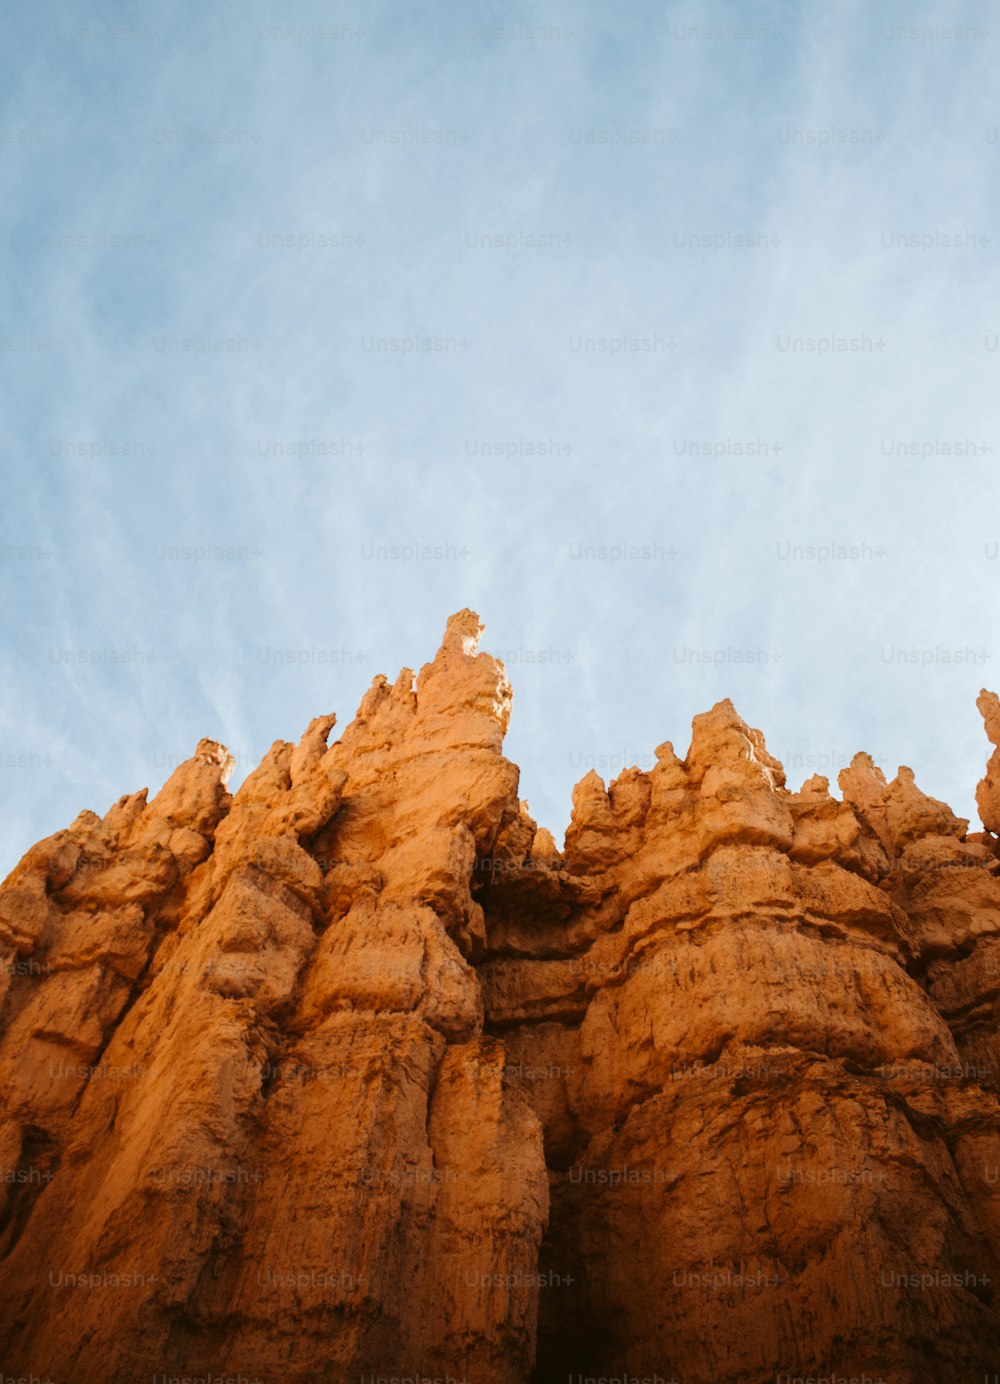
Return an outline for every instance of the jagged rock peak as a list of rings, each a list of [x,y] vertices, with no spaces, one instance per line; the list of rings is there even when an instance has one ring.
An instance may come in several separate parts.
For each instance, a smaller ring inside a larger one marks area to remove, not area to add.
[[[982,689],[977,700],[977,706],[984,720],[987,736],[995,748],[989,760],[984,778],[979,783],[976,794],[977,805],[984,827],[995,836],[1000,835],[1000,700],[994,692]]]
[[[984,691],[979,701],[995,750],[978,793],[987,832],[974,835],[903,766],[891,781],[862,753],[841,774],[842,802],[820,775],[789,792],[781,765],[726,699],[695,719],[685,760],[664,741],[649,772],[627,767],[607,788],[595,771],[578,783],[563,853],[518,795],[518,769],[501,753],[512,697],[503,664],[478,648],[480,617],[466,609],[452,616],[432,662],[373,682],[355,718],[332,744],[333,713],[315,716],[296,744],[278,739],[234,795],[226,787],[232,757],[205,739],[156,794],[126,793],[101,817],[89,810],[27,853],[0,890],[0,1353],[5,1377],[102,1384],[161,1375],[333,1384],[397,1377],[516,1384],[594,1377],[746,1384],[796,1377],[881,1378],[894,1384],[964,1384],[993,1375],[1000,1354],[1000,1010],[999,701]]]

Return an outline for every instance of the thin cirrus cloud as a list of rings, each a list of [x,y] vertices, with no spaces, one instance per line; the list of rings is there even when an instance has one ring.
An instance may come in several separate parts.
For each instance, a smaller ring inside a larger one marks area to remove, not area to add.
[[[976,826],[973,791],[987,754],[975,693],[994,683],[996,519],[997,112],[992,83],[997,44],[985,7],[943,3],[827,6],[637,3],[338,7],[168,3],[144,15],[42,2],[6,21],[1,87],[3,409],[6,699],[0,715],[4,776],[0,845],[8,867],[37,838],[143,784],[155,789],[204,734],[229,743],[241,778],[275,737],[295,738],[319,710],[348,720],[373,675],[428,659],[452,609],[476,606],[516,685],[509,749],[535,816],[560,834],[574,783],[594,764],[607,779],[669,738],[684,752],[691,716],[729,695],[800,782],[816,769],[830,777],[863,747],[891,774],[900,762]],[[857,559],[821,561],[800,554],[811,545],[855,545]],[[860,349],[819,353],[801,342],[833,335],[857,339]],[[228,560],[186,561],[177,550],[215,544],[233,550]],[[385,551],[436,545],[440,561],[403,561]],[[647,551],[641,559],[592,556],[615,546]]]

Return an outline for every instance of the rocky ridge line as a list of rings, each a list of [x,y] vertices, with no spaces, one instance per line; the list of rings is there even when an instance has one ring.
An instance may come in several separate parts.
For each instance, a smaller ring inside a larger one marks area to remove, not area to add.
[[[693,1384],[772,1384],[777,1374],[860,1373],[898,1383],[979,1379],[1000,1362],[1000,880],[1000,747],[976,793],[983,833],[920,791],[905,767],[890,782],[863,753],[839,777],[842,801],[818,775],[790,793],[781,766],[726,700],[696,719],[685,759],[664,743],[650,772],[628,769],[608,787],[592,772],[578,785],[562,852],[518,799],[518,769],[501,754],[512,694],[502,663],[477,650],[482,623],[467,609],[453,616],[433,662],[374,682],[350,727],[331,745],[334,716],[317,716],[296,746],[279,740],[234,795],[225,787],[233,763],[223,747],[205,740],[156,795],[126,795],[102,818],[91,812],[30,850],[0,889],[0,1355],[6,1371],[81,1383],[215,1372],[292,1383],[414,1373],[495,1384],[630,1372]],[[985,690],[978,701],[991,742],[1000,746],[1000,701]]]

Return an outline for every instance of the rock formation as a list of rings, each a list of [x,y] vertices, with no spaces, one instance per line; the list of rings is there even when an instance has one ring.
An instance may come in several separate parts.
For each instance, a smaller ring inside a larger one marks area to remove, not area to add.
[[[334,716],[316,717],[297,745],[279,741],[233,796],[227,750],[205,740],[154,797],[126,795],[102,818],[90,811],[27,853],[0,891],[0,1376],[79,1384],[219,1377],[265,1384],[430,1379],[506,1384],[597,1378],[735,1384],[846,1377],[895,1384],[976,1384],[1000,1367],[1000,748],[978,790],[983,833],[919,790],[906,767],[890,783],[863,753],[840,775],[841,801],[820,776],[789,792],[781,766],[726,700],[695,719],[687,757],[662,744],[650,773],[628,768],[609,788],[592,772],[578,786],[562,852],[518,799],[518,769],[501,755],[512,695],[502,664],[477,649],[481,622],[468,610],[451,617],[439,654],[419,672],[376,678],[350,727],[330,746]],[[991,741],[1000,746],[1000,701],[985,691],[978,700]]]

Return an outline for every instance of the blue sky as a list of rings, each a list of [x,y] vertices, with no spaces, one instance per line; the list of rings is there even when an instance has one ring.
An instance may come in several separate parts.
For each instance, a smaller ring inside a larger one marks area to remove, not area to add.
[[[2,560],[5,688],[0,725],[0,870],[40,837],[144,784],[154,791],[204,734],[224,740],[238,759],[237,783],[276,737],[296,739],[313,714],[334,709],[345,726],[372,677],[429,659],[452,610],[472,605],[488,625],[482,647],[506,657],[516,696],[508,747],[535,817],[562,839],[573,785],[595,762],[606,779],[668,738],[684,753],[692,716],[727,695],[787,765],[791,787],[866,748],[890,774],[906,762],[922,787],[969,817],[988,749],[974,697],[997,683],[998,242],[998,15],[986,3],[628,3],[273,5],[252,0],[62,5],[38,0],[4,15],[0,63]]]

